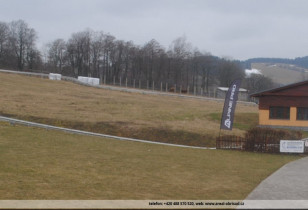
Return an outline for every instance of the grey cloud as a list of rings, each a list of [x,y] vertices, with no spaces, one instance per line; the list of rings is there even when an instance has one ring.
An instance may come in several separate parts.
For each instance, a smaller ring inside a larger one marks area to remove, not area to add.
[[[185,34],[188,40],[196,47],[203,51],[207,51],[219,56],[226,55],[240,59],[246,59],[252,57],[262,57],[266,56],[273,57],[295,57],[308,55],[307,47],[308,28],[306,30],[308,1],[302,0],[0,0],[1,9],[0,20],[8,22],[14,20],[23,19],[38,32],[39,40],[41,44],[60,38],[68,39],[72,33],[89,28],[94,30],[108,32],[117,38],[133,42],[141,45],[153,38],[157,40],[167,48],[174,39]]]

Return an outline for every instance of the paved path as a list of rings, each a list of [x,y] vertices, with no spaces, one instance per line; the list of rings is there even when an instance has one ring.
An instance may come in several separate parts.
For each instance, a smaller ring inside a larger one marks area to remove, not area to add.
[[[237,209],[308,209],[308,157],[300,159],[287,164],[278,170],[270,176],[264,180],[250,193],[244,201],[245,205],[243,206],[238,206]]]
[[[112,139],[127,141],[141,142],[144,143],[155,144],[169,146],[179,147],[197,149],[217,149],[213,147],[203,147],[193,146],[183,145],[168,143],[158,142],[154,141],[146,140],[131,138],[116,136],[105,134],[91,132],[73,129],[66,128],[54,126],[38,123],[21,120],[16,119],[7,117],[0,116],[0,121],[3,121],[8,122],[13,125],[16,124],[24,125],[28,126],[35,127],[43,128],[53,130],[58,130],[70,133],[83,135],[94,136]]]
[[[278,170],[266,179],[262,181],[260,185],[249,194],[246,200],[308,200],[308,157],[306,157],[301,159],[291,162],[287,164]]]

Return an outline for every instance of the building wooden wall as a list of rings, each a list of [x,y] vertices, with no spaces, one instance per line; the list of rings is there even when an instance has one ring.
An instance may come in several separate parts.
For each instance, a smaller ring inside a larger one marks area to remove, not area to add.
[[[254,96],[259,98],[259,124],[262,125],[278,126],[299,127],[308,127],[308,120],[297,120],[297,107],[308,107],[308,81],[303,82],[292,85],[287,86],[289,87],[283,87],[263,92]],[[269,110],[271,106],[290,107],[290,119],[269,119]]]
[[[275,95],[273,96],[261,96],[259,99],[259,109],[262,110],[268,110],[270,106],[274,106],[293,107],[308,107],[308,97],[296,96],[283,96]]]

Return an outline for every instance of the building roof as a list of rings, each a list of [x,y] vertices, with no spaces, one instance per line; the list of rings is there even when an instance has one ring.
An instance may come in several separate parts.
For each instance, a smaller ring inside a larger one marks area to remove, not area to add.
[[[227,87],[218,87],[217,89],[224,91],[228,91],[230,89]],[[247,89],[240,88],[239,91],[242,92],[247,92]]]
[[[270,89],[263,91],[255,93],[250,95],[250,97],[259,97],[269,95],[278,95],[278,93],[285,92],[287,92],[288,91],[286,90],[295,89],[301,86],[308,86],[308,80],[307,80],[299,82],[290,84],[276,88]],[[301,95],[299,93],[299,96],[304,96],[304,95]],[[299,91],[302,92],[304,91]]]

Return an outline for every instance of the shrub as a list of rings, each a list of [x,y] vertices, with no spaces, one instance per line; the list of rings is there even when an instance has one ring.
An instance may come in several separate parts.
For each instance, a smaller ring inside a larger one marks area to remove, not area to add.
[[[299,131],[281,130],[269,128],[261,128],[257,127],[251,129],[246,132],[245,136],[246,142],[245,149],[251,151],[272,152],[279,152],[279,148],[280,140],[297,140],[302,138],[302,133]]]
[[[233,135],[221,136],[216,139],[216,147],[219,149],[233,149],[251,151],[263,152],[278,153],[280,149],[280,140],[297,140],[302,139],[302,134],[300,131],[288,130],[255,127],[247,131],[244,138],[237,136]]]
[[[263,128],[257,127],[251,129],[246,132],[245,137],[247,140],[250,139],[254,139],[256,142],[263,141],[266,139],[271,139],[271,141],[278,141],[278,142],[283,139],[297,140],[302,138],[302,133],[299,131],[281,130],[269,128]]]

